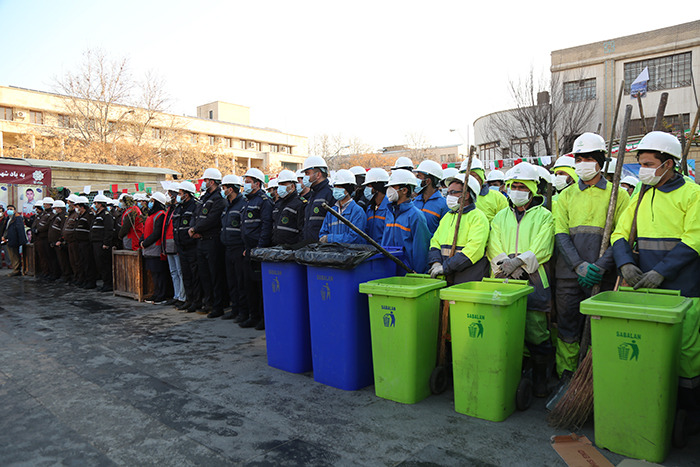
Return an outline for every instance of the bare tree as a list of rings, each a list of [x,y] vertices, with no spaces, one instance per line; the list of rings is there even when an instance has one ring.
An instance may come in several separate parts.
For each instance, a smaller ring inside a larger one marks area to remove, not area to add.
[[[419,131],[413,131],[406,134],[405,139],[405,143],[407,148],[409,149],[410,157],[414,162],[420,162],[423,158],[425,154],[425,150],[429,147],[428,141],[423,132]]]
[[[170,98],[165,89],[164,80],[153,71],[148,71],[142,80],[137,83],[138,93],[135,103],[134,113],[128,119],[128,125],[129,131],[136,145],[140,145],[147,131],[156,121],[159,114],[166,112],[169,108]]]

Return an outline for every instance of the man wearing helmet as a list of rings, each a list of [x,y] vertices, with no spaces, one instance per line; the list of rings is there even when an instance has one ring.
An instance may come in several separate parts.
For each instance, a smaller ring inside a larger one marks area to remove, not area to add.
[[[365,179],[363,193],[363,197],[369,201],[369,205],[366,209],[366,215],[367,219],[365,232],[374,240],[381,244],[386,224],[393,222],[393,216],[390,210],[388,209],[389,201],[386,195],[389,178],[389,174],[383,169],[379,168],[372,168],[367,173]]]
[[[343,216],[359,229],[364,231],[366,226],[366,215],[362,209],[355,203],[351,196],[355,189],[356,182],[355,175],[348,170],[342,169],[335,174],[333,191],[333,195],[335,202],[332,206],[334,210]],[[365,240],[330,213],[327,213],[319,233],[320,237],[319,241],[323,243],[327,242],[364,244]]]
[[[177,309],[191,313],[196,311],[202,307],[202,292],[197,260],[197,239],[190,236],[189,231],[193,224],[197,213],[200,209],[200,204],[196,197],[196,186],[191,181],[183,181],[180,185],[176,200],[178,206],[173,214],[173,234],[182,269],[183,281],[185,289],[186,300],[184,304],[176,306]]]
[[[485,253],[490,228],[488,219],[484,213],[476,208],[475,202],[481,189],[479,181],[474,176],[469,176],[468,182],[468,188],[461,213],[458,213],[460,201],[463,195],[465,174],[461,173],[447,179],[448,195],[446,202],[450,212],[444,216],[430,242],[428,261],[430,265],[430,273],[433,278],[440,274],[453,275],[455,284],[472,281],[481,281],[488,271],[488,263]],[[455,234],[457,215],[462,216],[454,255],[450,257],[451,249]],[[502,198],[500,194],[494,194]]]
[[[79,279],[78,287],[88,289],[92,289],[96,288],[97,275],[90,238],[90,228],[93,222],[94,216],[89,206],[89,199],[85,196],[79,196],[76,202],[76,206],[79,216],[76,224],[75,233],[79,251],[79,270],[81,275]]]
[[[297,194],[296,185],[296,177],[295,173],[289,170],[282,170],[278,176],[278,187],[277,192],[279,199],[273,209],[272,218],[273,216],[272,245],[289,245],[296,244],[303,240],[303,236],[304,210],[306,202]]]
[[[525,331],[525,343],[529,351],[533,369],[533,389],[536,397],[545,397],[549,392],[547,385],[547,373],[554,351],[550,338],[547,314],[552,310],[552,299],[547,267],[552,256],[554,245],[554,224],[552,214],[544,205],[544,197],[539,193],[537,184],[540,177],[536,168],[527,162],[523,162],[515,166],[507,183],[510,207],[496,214],[491,224],[491,231],[488,242],[487,255],[492,267],[492,273],[495,277],[527,280],[534,290],[527,298],[527,307]]]
[[[305,208],[304,233],[304,240],[311,243],[319,241],[319,232],[326,216],[326,212],[322,207],[323,202],[333,206],[335,202],[332,189],[329,184],[328,178],[328,168],[324,159],[317,156],[311,156],[305,160],[303,167],[304,174],[303,183],[305,185],[310,184],[311,194],[308,199],[308,203]]]
[[[51,267],[53,279],[59,279],[63,282],[68,280],[67,274],[69,270],[70,266],[66,249],[61,249],[61,239],[62,231],[66,216],[65,211],[65,202],[61,200],[55,200],[52,205],[52,209],[54,216],[52,221],[49,227],[48,236],[49,247],[53,253],[51,257],[53,261]]]
[[[231,311],[223,315],[222,319],[234,319],[238,322],[248,320],[248,306],[245,282],[245,264],[243,253],[245,248],[241,231],[242,220],[241,215],[246,203],[245,198],[240,193],[243,183],[240,177],[231,174],[223,177],[222,184],[222,192],[225,197],[225,206],[221,219],[221,241],[225,249],[225,256],[226,278],[229,296],[232,306]]]
[[[356,189],[352,196],[354,201],[366,212],[369,202],[369,201],[364,195],[364,185],[366,178],[367,171],[363,167],[359,166],[355,166],[348,169],[356,176]]]
[[[589,297],[593,286],[600,283],[603,290],[613,289],[616,275],[612,248],[608,248],[603,256],[599,257],[612,186],[601,174],[605,161],[606,147],[603,137],[593,133],[584,133],[575,140],[573,150],[575,161],[575,172],[579,179],[578,184],[562,191],[554,204],[555,238],[558,252],[555,272],[557,283],[556,301],[558,332],[556,359],[559,375],[566,371],[574,372],[578,365],[579,344],[585,321],[579,310],[580,302]],[[618,196],[614,216],[613,229],[629,202],[629,196]]]
[[[470,174],[478,181],[480,188],[475,204],[477,208],[485,214],[489,223],[499,211],[508,207],[508,203],[505,197],[498,193],[489,189],[488,185],[484,185],[485,173],[482,162],[478,158],[474,157],[472,163]],[[462,163],[459,170],[461,174],[467,171],[468,159],[465,159]]]
[[[103,286],[98,290],[101,292],[110,292],[113,290],[112,283],[112,258],[111,254],[113,231],[113,218],[106,209],[109,199],[103,195],[99,194],[93,199],[96,210],[90,230],[90,239],[93,256],[95,262],[97,277],[103,281]]]
[[[225,286],[224,281],[225,270],[224,261],[224,250],[220,240],[221,220],[221,215],[224,209],[224,201],[221,195],[219,187],[222,178],[220,170],[214,168],[207,168],[202,177],[206,191],[200,198],[199,209],[196,213],[194,224],[188,231],[191,237],[197,239],[197,257],[198,269],[205,307],[203,313],[208,312],[209,319],[223,316]]]
[[[419,185],[414,189],[417,195],[413,201],[414,206],[422,212],[426,220],[429,232],[431,236],[436,231],[442,217],[449,211],[445,199],[439,191],[439,184],[443,177],[443,171],[441,167],[437,162],[430,160],[425,160],[420,163],[415,172]]]

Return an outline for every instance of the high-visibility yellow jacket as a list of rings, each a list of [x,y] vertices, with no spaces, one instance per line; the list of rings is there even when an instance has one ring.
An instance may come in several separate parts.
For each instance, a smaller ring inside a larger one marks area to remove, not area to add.
[[[647,186],[640,202],[637,217],[637,239],[638,257],[634,254],[628,242],[636,208],[640,194],[635,194],[615,229],[611,239],[616,263],[618,267],[630,263],[637,264],[644,273],[653,269],[665,278],[661,288],[681,291],[682,296],[693,297],[700,297],[700,187],[694,183],[688,183],[680,174],[676,174],[673,178],[658,188]]]
[[[446,275],[454,274],[456,283],[478,280],[482,279],[488,271],[488,262],[485,257],[485,250],[489,235],[489,223],[484,213],[475,208],[474,202],[464,207],[460,223],[455,255],[449,258],[449,256],[454,237],[458,213],[451,211],[442,218],[435,233],[431,239],[428,260],[429,265],[439,261],[443,266],[443,270]]]
[[[543,200],[542,196],[536,196],[531,206],[523,213],[517,212],[515,208],[504,209],[497,214],[491,223],[491,229],[487,249],[487,256],[492,265],[492,271],[495,267],[494,260],[499,261],[507,256],[512,258],[518,257],[525,263],[522,267],[529,276],[529,282],[536,290],[528,296],[528,310],[547,312],[551,311],[551,292],[547,275],[545,271],[545,265],[551,259],[554,247],[554,222],[551,212],[543,206]]]
[[[580,179],[577,185],[572,185],[560,193],[554,206],[555,236],[558,252],[555,273],[557,278],[566,279],[573,279],[577,278],[574,268],[585,261],[603,268],[609,275],[615,269],[615,265],[612,249],[608,248],[603,256],[599,258],[600,249],[613,185],[602,178],[596,185],[586,185]],[[613,230],[617,224],[624,210],[629,204],[629,196],[618,196],[614,215]]]
[[[489,223],[490,223],[498,212],[508,207],[508,199],[500,193],[489,189],[488,185],[484,185],[477,197],[476,208],[485,214]]]

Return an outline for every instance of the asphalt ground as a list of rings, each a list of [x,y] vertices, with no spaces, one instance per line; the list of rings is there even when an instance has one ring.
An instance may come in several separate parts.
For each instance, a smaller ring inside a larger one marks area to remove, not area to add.
[[[413,405],[405,405],[375,397],[373,386],[357,391],[344,391],[314,382],[312,374],[292,374],[267,366],[265,332],[239,328],[234,323],[122,298],[25,277],[8,277],[5,269],[0,274],[0,466],[97,465],[361,465],[414,466],[445,465],[466,466],[515,465],[558,466],[566,465],[550,445],[550,436],[568,433],[547,426],[545,400],[537,399],[529,410],[515,413],[499,424],[455,413],[452,390]],[[664,465],[700,465],[700,438],[696,435],[685,449],[672,451]],[[624,456],[600,450],[616,466]],[[595,439],[591,422],[580,433]]]

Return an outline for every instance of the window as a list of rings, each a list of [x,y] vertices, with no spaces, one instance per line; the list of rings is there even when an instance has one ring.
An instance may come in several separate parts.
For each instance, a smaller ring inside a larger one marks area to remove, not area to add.
[[[497,157],[497,151],[499,146],[499,142],[489,142],[491,143],[486,143],[479,146],[479,154],[482,161],[483,162],[491,161],[495,161]]]
[[[57,122],[59,127],[66,128],[70,128],[71,126],[70,117],[67,115],[58,114],[57,118]]]
[[[240,140],[240,148],[242,149],[246,149],[247,147],[247,141],[243,140]]]
[[[283,162],[281,163],[282,169],[292,170],[291,171],[295,172],[300,168],[298,163],[287,162]]]
[[[676,134],[680,134],[681,128],[679,115],[664,116],[661,127],[661,131],[671,132]],[[645,133],[642,124],[641,119],[631,119],[630,122],[629,135],[642,135]],[[682,128],[685,130],[689,128],[690,124],[690,114],[688,113],[682,115]],[[647,132],[652,130],[654,123],[655,117],[648,118],[645,118]]]
[[[564,84],[564,102],[576,102],[588,100],[596,98],[596,78],[592,78],[588,79],[584,79],[576,81],[566,82]]]
[[[258,142],[252,141],[247,141],[247,145],[246,143],[247,149],[254,150],[258,150],[260,149],[259,144]]]
[[[515,138],[511,140],[511,150],[513,157],[519,158],[522,157],[534,157],[538,152],[538,142],[536,139],[525,137],[527,138]],[[532,152],[530,148],[532,142]]]
[[[209,145],[213,145],[212,146],[216,144],[216,137],[211,135],[210,134],[208,138],[209,140]]]
[[[13,109],[8,107],[0,107],[0,119],[12,121],[13,119]]]
[[[43,125],[43,113],[41,112],[34,111],[30,111],[30,123],[36,124]]]
[[[232,147],[232,139],[230,138],[223,138],[224,146],[230,148]]]
[[[278,145],[270,144],[269,147],[269,152],[279,152],[279,147]]]
[[[208,118],[212,120],[213,120],[213,111],[211,110],[209,110],[208,114]]]
[[[286,153],[291,153],[291,147],[285,146],[280,146],[279,148],[279,152]]]
[[[153,128],[152,130],[152,134],[154,139],[162,139],[162,129],[160,128]]]
[[[637,61],[624,64],[625,94],[629,94],[630,90],[631,84],[647,66],[649,73],[648,91],[653,91],[677,88],[691,86],[692,75],[691,74],[691,52],[687,52],[678,54],[646,60]]]
[[[198,137],[196,133],[192,133],[190,137],[190,141],[192,144],[196,144],[198,141]]]

